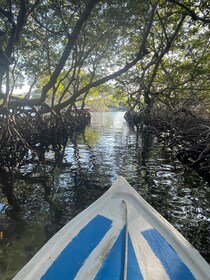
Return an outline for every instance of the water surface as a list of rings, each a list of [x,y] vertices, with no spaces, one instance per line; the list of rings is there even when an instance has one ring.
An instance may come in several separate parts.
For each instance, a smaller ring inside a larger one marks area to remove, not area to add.
[[[115,112],[113,113],[92,113],[92,120],[91,125],[87,127],[84,134],[76,135],[68,142],[64,164],[61,168],[57,168],[52,172],[44,175],[41,166],[28,166],[22,169],[23,175],[31,171],[31,176],[27,179],[20,179],[15,181],[14,194],[7,191],[10,184],[1,173],[0,180],[0,230],[3,234],[0,241],[0,280],[11,279],[46,242],[67,222],[93,202],[105,192],[118,175],[123,175],[128,181],[146,200],[170,222],[199,250],[206,260],[210,262],[210,188],[195,172],[187,169],[181,165],[167,145],[150,136],[145,132],[139,135],[129,128],[123,118],[124,112]]]

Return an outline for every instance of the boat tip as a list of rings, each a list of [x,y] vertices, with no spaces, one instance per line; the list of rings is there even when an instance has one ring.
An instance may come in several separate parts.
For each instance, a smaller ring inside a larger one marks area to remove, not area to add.
[[[115,181],[115,182],[119,183],[117,182],[121,183],[124,182],[128,183],[126,179],[124,178],[126,177],[124,177],[120,175],[119,175]]]
[[[127,180],[122,176],[118,176],[116,180],[114,181],[113,186],[117,188],[117,189],[121,189],[128,188],[128,186],[131,187]]]

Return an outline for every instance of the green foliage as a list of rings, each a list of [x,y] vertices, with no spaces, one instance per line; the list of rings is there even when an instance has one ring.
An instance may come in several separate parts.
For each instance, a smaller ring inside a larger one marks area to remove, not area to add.
[[[117,85],[109,84],[104,84],[96,88],[91,89],[89,93],[88,97],[86,100],[86,105],[92,107],[90,108],[94,111],[102,111],[117,110],[122,108],[126,106],[127,101],[127,97],[125,92],[123,89],[119,89],[115,86]]]
[[[0,1],[0,15],[3,20],[0,21],[0,30],[4,31],[4,35],[0,36],[2,50],[14,61],[10,68],[10,76],[6,78],[6,71],[0,68],[0,88],[3,93],[6,83],[10,79],[10,90],[26,81],[33,86],[40,98],[47,84],[51,83],[47,92],[49,104],[58,105],[67,100],[72,103],[79,102],[84,102],[101,110],[108,110],[111,106],[118,107],[125,104],[129,98],[131,106],[141,107],[142,103],[158,105],[162,102],[166,104],[182,106],[186,100],[192,99],[194,103],[202,99],[208,100],[209,92],[209,27],[207,23],[209,15],[209,6],[208,1],[187,1],[137,0],[119,0],[95,1],[95,5],[90,14],[76,34],[77,38],[63,64],[61,62],[67,50],[66,46],[74,40],[73,32],[83,18],[83,12],[89,1],[75,1],[57,0],[55,1],[21,1],[4,1]],[[122,75],[120,79],[107,83],[100,82],[97,88],[95,82],[106,77],[127,65],[138,56],[142,43],[146,39],[143,51],[148,53],[142,59],[136,62],[134,67]],[[148,27],[152,7],[156,7],[153,21],[149,30],[149,35],[145,33]],[[22,23],[19,15],[24,12],[23,3],[25,3],[25,17]],[[13,38],[13,26],[21,33]],[[8,15],[9,10],[11,14],[11,19]],[[7,51],[10,47],[11,54]]]
[[[165,1],[160,1],[153,26],[151,30],[149,39],[147,43],[147,48],[149,52],[148,56],[133,68],[131,72],[126,74],[121,80],[126,87],[130,97],[130,105],[141,109],[147,106],[159,106],[163,104],[175,109],[178,109],[182,107],[193,108],[200,106],[204,103],[209,104],[209,80],[210,74],[209,69],[209,30],[207,26],[201,25],[202,19],[194,22],[190,16],[184,18],[184,14],[187,14],[185,8]],[[187,1],[182,1],[189,9],[193,9],[193,2]],[[183,22],[179,25],[183,17]]]

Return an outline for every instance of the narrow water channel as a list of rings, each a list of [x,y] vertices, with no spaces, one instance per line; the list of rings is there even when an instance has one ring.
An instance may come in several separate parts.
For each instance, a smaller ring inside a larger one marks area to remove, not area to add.
[[[23,174],[31,172],[31,176],[26,179],[15,180],[14,194],[19,204],[11,203],[11,197],[6,190],[10,184],[1,173],[0,178],[0,280],[10,280],[23,266],[63,225],[93,202],[105,192],[118,175],[123,175],[136,190],[195,246],[210,264],[210,187],[192,171],[185,168],[180,164],[166,144],[158,142],[156,138],[150,136],[146,133],[138,135],[124,122],[124,112],[114,112],[112,113],[92,113],[92,120],[91,125],[87,127],[84,134],[76,135],[68,142],[65,159],[63,166],[44,176],[40,170],[40,167],[28,166],[22,170]]]

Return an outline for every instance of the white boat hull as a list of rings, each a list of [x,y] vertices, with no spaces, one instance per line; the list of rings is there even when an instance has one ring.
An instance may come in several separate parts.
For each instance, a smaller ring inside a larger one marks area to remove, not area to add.
[[[108,191],[94,203],[72,220],[57,233],[32,259],[16,276],[13,280],[22,280],[75,279],[79,280],[98,279],[128,279],[132,280],[141,279],[156,279],[160,280],[169,279],[186,280],[191,279],[210,280],[210,266],[179,232],[146,202],[127,182],[123,177],[119,177]]]

